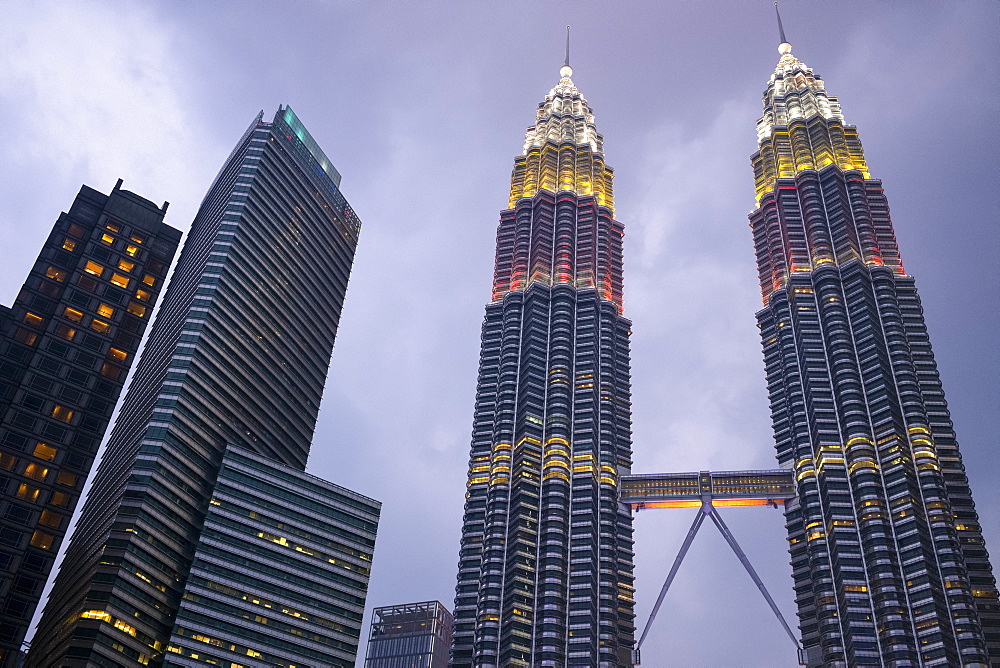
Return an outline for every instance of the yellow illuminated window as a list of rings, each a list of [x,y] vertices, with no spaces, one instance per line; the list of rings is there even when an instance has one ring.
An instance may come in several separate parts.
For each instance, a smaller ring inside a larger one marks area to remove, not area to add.
[[[143,277],[142,282],[149,286],[154,286],[156,279],[153,275],[149,274],[145,274]]]
[[[17,463],[17,458],[10,454],[6,453],[0,453],[0,469],[11,471]]]
[[[105,225],[105,228],[113,232],[118,233],[121,231],[121,227],[115,224],[109,223]]]
[[[115,239],[111,234],[105,233],[101,237],[101,241],[106,244],[110,245],[114,243]]]
[[[132,257],[137,257],[139,250],[138,246],[132,245],[128,245],[125,250],[126,254]]]
[[[148,291],[141,289],[137,289],[135,294],[135,298],[140,301],[148,301],[152,295]]]
[[[61,323],[56,326],[55,333],[56,335],[68,340],[73,340],[77,332],[76,329],[64,323]]]
[[[62,244],[62,248],[69,251],[73,251],[78,243],[72,239],[66,238]]]
[[[16,495],[19,499],[31,502],[35,502],[38,498],[40,490],[32,486],[23,483],[19,485]]]
[[[69,500],[69,496],[62,492],[53,492],[50,500],[50,504],[57,507],[64,507],[68,506]]]
[[[101,265],[92,261],[88,261],[84,267],[84,271],[91,274],[100,276],[105,268]]]
[[[128,288],[129,284],[129,279],[121,274],[114,273],[110,281],[113,284],[119,287],[124,288]]]
[[[98,314],[104,317],[112,317],[114,313],[114,308],[107,304],[101,303],[97,310]]]
[[[112,347],[109,352],[109,356],[116,361],[122,362],[128,357],[128,353],[124,351]]]
[[[55,539],[53,536],[37,530],[33,534],[30,543],[34,547],[47,550],[51,548]]]
[[[139,304],[131,301],[127,309],[129,313],[141,317],[145,315],[147,307]]]
[[[121,368],[115,365],[108,363],[103,363],[101,370],[101,375],[111,379],[118,379],[121,374]]]
[[[131,272],[135,267],[135,263],[124,259],[120,259],[118,263],[118,268],[123,271],[127,272]]]
[[[63,406],[57,405],[52,408],[51,416],[61,421],[68,423],[72,418],[75,412]]]
[[[25,476],[34,480],[45,482],[44,481],[48,474],[49,469],[39,464],[32,463],[27,465],[24,471],[24,476]]]
[[[20,342],[30,346],[34,344],[37,339],[37,335],[29,330],[23,329],[19,329],[15,334],[15,339]]]
[[[49,278],[59,282],[65,281],[67,274],[66,272],[57,268],[51,266],[47,268],[45,275]]]
[[[63,471],[58,473],[56,479],[56,483],[67,486],[72,487],[76,486],[77,480],[77,476],[68,472]]]
[[[62,516],[49,510],[43,510],[39,522],[43,525],[58,529],[61,525],[62,521]]]
[[[27,324],[34,326],[41,326],[45,320],[40,316],[30,312],[25,314],[23,321]]]
[[[66,307],[63,313],[64,317],[75,322],[80,322],[84,314],[80,311],[74,308]]]
[[[110,324],[106,322],[95,319],[91,321],[90,327],[94,330],[101,333],[107,333],[110,329]]]
[[[54,460],[57,453],[56,449],[43,443],[37,443],[32,454],[36,457],[43,460],[50,461]]]

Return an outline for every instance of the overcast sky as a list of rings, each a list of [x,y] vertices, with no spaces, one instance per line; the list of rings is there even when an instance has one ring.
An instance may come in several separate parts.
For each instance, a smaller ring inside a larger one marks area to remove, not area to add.
[[[609,164],[615,167],[617,218],[625,224],[625,314],[631,318],[635,473],[775,467],[762,357],[753,314],[761,305],[747,215],[754,206],[751,164],[763,89],[779,57],[772,2],[105,2],[6,2],[0,3],[0,249],[0,303],[11,303],[59,212],[68,208],[82,182],[107,193],[121,177],[125,188],[169,207],[167,222],[185,231],[218,169],[256,112],[290,104],[343,175],[342,190],[364,223],[308,471],[384,502],[368,602],[370,607],[431,599],[453,604],[482,316],[490,294],[497,213],[507,204],[510,169],[538,103],[559,78],[565,24],[572,23],[574,80],[593,107]],[[906,268],[916,280],[994,565],[1000,555],[1000,387],[999,83],[998,2],[788,2],[781,7],[792,52],[821,75],[862,137],[872,175],[883,180]],[[705,524],[643,647],[644,666],[794,666],[793,647],[714,527]],[[794,604],[782,514],[769,508],[733,508],[723,514],[794,628]],[[641,512],[635,519],[638,623],[643,626],[694,510]]]

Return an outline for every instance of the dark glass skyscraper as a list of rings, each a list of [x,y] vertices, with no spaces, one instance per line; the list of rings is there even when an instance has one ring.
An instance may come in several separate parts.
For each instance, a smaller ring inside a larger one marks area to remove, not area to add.
[[[234,149],[204,199],[192,227],[64,561],[28,658],[31,665],[112,665],[116,662],[157,664],[163,659],[226,448],[235,445],[300,471],[304,470],[361,224],[339,190],[340,177],[290,108],[280,108],[270,123],[259,114]]]
[[[759,207],[750,215],[764,305],[757,316],[762,337],[778,461],[796,474],[798,498],[787,505],[786,518],[802,639],[811,665],[997,665],[1000,661],[1000,614],[995,583],[931,348],[913,278],[903,268],[880,181],[870,176],[856,129],[844,123],[839,102],[827,94],[822,80],[794,56],[782,34],[781,57],[764,94],[764,116],[757,122],[759,150],[752,158]]]
[[[11,309],[0,306],[6,318],[0,317],[0,666],[11,665],[23,639],[127,375],[181,237],[180,232],[162,222],[166,209],[123,189],[120,180],[108,196],[84,185],[67,213],[62,212]]]
[[[612,171],[603,161],[603,138],[598,134],[590,107],[570,78],[573,70],[566,64],[559,81],[541,103],[513,169],[509,208],[500,214],[492,302],[486,306],[456,597],[452,666],[627,666],[634,633],[631,516],[617,502],[618,477],[631,468],[629,349],[630,322],[622,316],[622,225],[613,218]]]

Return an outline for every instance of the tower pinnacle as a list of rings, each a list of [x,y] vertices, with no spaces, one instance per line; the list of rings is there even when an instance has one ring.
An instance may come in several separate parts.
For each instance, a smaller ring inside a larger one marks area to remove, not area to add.
[[[792,48],[791,44],[787,40],[784,32],[777,1],[774,2],[779,32],[780,43],[778,46],[778,52],[783,55],[790,53]]]
[[[566,42],[564,66],[560,70],[560,78],[571,78],[573,71],[569,62],[570,31],[570,26],[566,25]]]

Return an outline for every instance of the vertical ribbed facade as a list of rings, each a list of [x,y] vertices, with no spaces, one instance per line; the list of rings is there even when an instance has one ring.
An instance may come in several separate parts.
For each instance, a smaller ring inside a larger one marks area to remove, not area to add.
[[[27,659],[30,666],[72,666],[146,663],[156,666],[163,658],[226,447],[232,443],[291,468],[304,470],[361,224],[339,191],[339,176],[290,108],[280,108],[270,123],[259,114],[242,137],[206,195],[192,226],[73,537]]]
[[[630,322],[622,316],[622,225],[613,218],[612,170],[604,164],[602,139],[595,129],[592,113],[564,66],[560,80],[541,104],[513,170],[509,208],[500,214],[492,302],[486,307],[456,596],[452,666],[627,666],[634,637],[632,539],[631,516],[617,501],[618,477],[631,471],[629,351]]]
[[[759,207],[750,215],[764,306],[757,316],[762,338],[778,461],[795,472],[799,497],[787,506],[786,517],[800,629],[810,665],[984,666],[1000,662],[1000,611],[994,579],[931,348],[913,278],[904,272],[880,181],[870,177],[855,127],[845,125],[837,99],[827,95],[822,80],[791,54],[791,46],[783,42],[779,62],[764,94],[764,113],[758,124],[759,151],[752,156]]]

